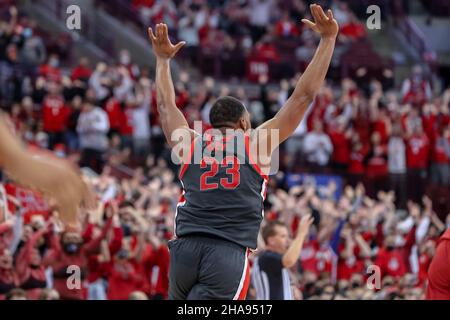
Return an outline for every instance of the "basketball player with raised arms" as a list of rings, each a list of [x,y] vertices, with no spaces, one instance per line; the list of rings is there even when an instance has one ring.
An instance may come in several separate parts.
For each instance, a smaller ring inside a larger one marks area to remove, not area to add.
[[[158,24],[154,30],[149,28],[149,35],[156,58],[156,78],[158,110],[163,131],[169,144],[181,161],[180,179],[183,189],[175,217],[175,239],[170,241],[169,299],[245,299],[250,279],[248,258],[249,252],[257,247],[257,238],[263,216],[263,205],[270,166],[265,159],[270,158],[274,150],[293,133],[300,123],[305,113],[324,81],[332,56],[339,27],[330,9],[326,14],[319,5],[314,4],[310,6],[313,21],[302,19],[304,24],[320,35],[321,39],[314,56],[298,82],[292,94],[275,116],[255,129],[251,130],[250,115],[243,103],[233,97],[225,96],[216,100],[210,111],[210,122],[214,130],[210,133],[201,135],[190,128],[184,116],[175,103],[175,93],[170,70],[170,61],[186,42],[173,45],[170,41],[166,24]],[[312,224],[311,216],[303,216],[301,223]]]

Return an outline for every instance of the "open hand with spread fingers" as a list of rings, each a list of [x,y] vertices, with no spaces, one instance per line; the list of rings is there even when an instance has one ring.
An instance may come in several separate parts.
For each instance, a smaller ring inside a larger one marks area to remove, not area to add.
[[[162,59],[169,59],[173,58],[176,54],[186,43],[185,41],[181,41],[175,45],[172,44],[169,38],[168,32],[168,28],[166,24],[161,23],[156,25],[155,32],[153,32],[152,28],[148,28],[148,33],[150,40],[152,44],[153,50],[157,58]]]
[[[338,33],[339,29],[338,23],[334,18],[331,9],[327,10],[327,14],[325,14],[321,6],[316,4],[311,4],[310,7],[311,12],[314,22],[307,19],[300,20],[310,28],[321,35],[322,38],[328,38],[335,39]]]

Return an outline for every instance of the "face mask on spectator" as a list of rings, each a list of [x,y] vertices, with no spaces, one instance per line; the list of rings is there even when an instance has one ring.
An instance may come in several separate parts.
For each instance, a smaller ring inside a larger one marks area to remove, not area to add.
[[[74,254],[78,252],[80,248],[80,245],[76,243],[65,243],[63,247],[65,252],[68,254]]]
[[[65,152],[61,150],[57,150],[59,151],[55,151],[55,155],[60,158],[65,158],[66,156]]]
[[[314,287],[314,283],[307,283],[304,285],[304,289],[307,293],[308,292]]]
[[[56,58],[51,58],[49,62],[49,65],[54,68],[57,68],[59,65],[59,60]]]
[[[125,260],[129,258],[129,254],[128,250],[123,249],[119,251],[117,255],[118,258],[121,259]]]
[[[401,235],[397,235],[395,239],[395,245],[396,247],[400,247],[404,245],[405,240],[404,239]]]
[[[23,32],[23,36],[26,38],[30,38],[32,36],[33,32],[31,28],[25,28]]]
[[[128,237],[132,235],[132,230],[131,226],[127,225],[128,224],[124,224],[123,226],[122,224],[122,228],[124,237]]]
[[[129,55],[127,54],[123,54],[122,56],[121,54],[120,60],[121,64],[126,65],[128,65],[129,64],[131,60]]]

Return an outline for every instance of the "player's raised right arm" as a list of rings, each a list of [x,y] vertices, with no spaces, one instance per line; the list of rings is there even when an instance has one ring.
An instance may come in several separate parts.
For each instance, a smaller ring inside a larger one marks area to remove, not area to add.
[[[157,97],[157,105],[162,128],[164,132],[167,141],[172,148],[178,141],[173,141],[172,136],[175,130],[186,130],[187,135],[194,136],[194,132],[190,129],[186,120],[183,114],[176,105],[175,100],[175,92],[171,75],[170,65],[170,61],[183,46],[186,42],[180,42],[174,46],[169,40],[167,24],[157,24],[154,34],[151,28],[148,29],[149,37],[151,41],[154,53],[156,57],[156,75]]]
[[[289,137],[299,125],[308,107],[311,103],[322,85],[329,67],[334,49],[339,27],[330,10],[329,9],[326,15],[319,5],[313,4],[310,7],[314,22],[304,19],[301,21],[316,32],[320,34],[321,38],[319,45],[312,60],[297,83],[294,91],[285,104],[274,117],[261,125],[258,129],[267,129],[268,135],[268,146],[267,150],[273,151],[278,145]],[[277,129],[279,137],[278,141],[272,141],[270,134],[271,129]]]

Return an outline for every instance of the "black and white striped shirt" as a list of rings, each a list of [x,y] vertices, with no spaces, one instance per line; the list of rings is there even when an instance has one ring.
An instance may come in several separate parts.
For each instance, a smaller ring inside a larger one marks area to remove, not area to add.
[[[282,260],[282,255],[278,253],[270,251],[265,251],[255,259],[252,271],[252,284],[256,291],[256,300],[291,300],[293,299],[290,281],[289,273],[287,269],[283,267]]]

